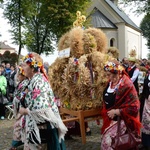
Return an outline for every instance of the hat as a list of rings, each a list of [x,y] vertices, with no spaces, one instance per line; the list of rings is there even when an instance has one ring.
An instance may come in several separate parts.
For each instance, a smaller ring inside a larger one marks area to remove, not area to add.
[[[136,62],[136,58],[134,57],[130,57],[129,56],[128,61],[132,62]]]

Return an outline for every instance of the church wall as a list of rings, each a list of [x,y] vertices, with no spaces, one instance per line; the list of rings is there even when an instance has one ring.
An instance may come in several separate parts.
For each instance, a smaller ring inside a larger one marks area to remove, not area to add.
[[[119,51],[119,58],[121,59],[125,57],[126,55],[127,57],[126,46],[126,41],[125,43],[127,36],[125,30],[125,23],[119,23],[115,25],[118,27],[118,35],[117,33],[118,37],[118,47],[117,47]]]
[[[117,48],[118,46],[118,36],[117,29],[103,29],[103,32],[106,34],[107,38],[108,47],[112,46],[110,44],[110,40],[113,39],[114,41],[113,45],[114,44],[113,46]]]
[[[136,58],[141,58],[142,50],[142,41],[141,43],[142,36],[140,32],[138,32],[131,28],[127,26],[126,26],[127,40],[126,38],[127,42],[126,40],[127,44],[127,48],[126,51],[128,52],[127,57],[129,57],[129,54],[132,49],[136,50],[136,55],[137,53]]]

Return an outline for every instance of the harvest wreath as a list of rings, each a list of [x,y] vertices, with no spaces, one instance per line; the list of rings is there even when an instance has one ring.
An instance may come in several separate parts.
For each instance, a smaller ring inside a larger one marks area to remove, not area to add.
[[[57,58],[53,64],[49,68],[49,77],[50,83],[54,93],[60,98],[63,107],[73,110],[86,110],[94,108],[102,107],[102,94],[105,87],[108,81],[105,74],[104,70],[104,66],[106,62],[114,58],[107,53],[107,40],[106,36],[101,29],[92,28],[84,29],[80,26],[79,27],[75,27],[61,37],[58,44],[58,50],[60,51],[69,47],[70,51],[70,57],[66,58]]]

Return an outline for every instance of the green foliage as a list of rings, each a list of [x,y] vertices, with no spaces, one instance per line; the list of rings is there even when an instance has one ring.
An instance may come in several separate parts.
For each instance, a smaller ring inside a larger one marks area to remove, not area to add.
[[[141,29],[143,33],[143,35],[146,39],[150,39],[150,14],[149,14],[145,15],[145,16],[142,20],[140,26]]]
[[[145,16],[141,22],[140,27],[143,33],[143,35],[147,40],[147,46],[150,51],[150,14],[149,14],[145,15]],[[148,58],[149,56],[150,54],[148,54]]]
[[[14,44],[19,45],[18,55],[18,59],[21,52],[21,49],[23,46],[24,45],[22,41],[23,34],[22,33],[23,25],[24,21],[24,17],[25,17],[27,13],[26,9],[27,7],[26,2],[27,4],[27,0],[12,0],[14,1],[9,0],[5,0],[4,9],[4,15],[7,20],[8,18],[8,21],[10,24],[12,28],[10,31],[12,35],[13,38],[12,39]],[[28,3],[29,5],[29,2]]]
[[[58,41],[61,36],[71,28],[74,21],[76,17],[76,11],[78,10],[82,12],[83,13],[85,9],[89,6],[90,0],[38,0],[40,1],[34,0],[29,0],[31,1],[25,0],[7,0],[4,14],[7,19],[8,19],[10,24],[11,24],[12,28],[11,32],[13,37],[14,43],[20,46],[20,49],[24,44],[28,49],[29,51],[33,51],[39,53],[39,54],[44,53],[46,54],[53,53],[54,49],[54,46],[53,41]]]
[[[11,53],[10,56],[11,56],[11,60],[12,64],[14,64],[18,61],[17,58],[18,60],[18,55],[15,53]]]
[[[44,1],[46,0],[42,0],[38,2],[34,2],[34,4],[32,4],[32,14],[28,19],[26,22],[27,24],[25,25],[27,30],[26,29],[25,38],[26,44],[27,46],[30,51],[34,51],[40,54],[44,52],[43,51],[47,54],[51,53],[55,50],[54,49],[53,41],[58,41],[61,36],[71,28],[76,16],[76,11],[79,10],[84,10],[85,6],[87,6],[87,1],[89,0],[71,0],[73,1],[65,0],[50,0]]]
[[[0,56],[1,60],[2,61],[6,61],[12,63],[10,64],[15,64],[17,62],[18,56],[16,53],[10,53],[10,51],[5,51],[3,55]]]

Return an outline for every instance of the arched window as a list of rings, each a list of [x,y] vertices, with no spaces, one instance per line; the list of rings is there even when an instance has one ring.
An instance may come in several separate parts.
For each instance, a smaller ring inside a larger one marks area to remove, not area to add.
[[[114,47],[115,39],[113,38],[111,39],[110,40],[110,47]]]

